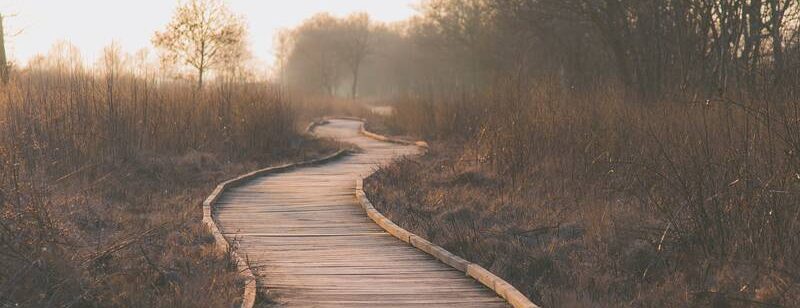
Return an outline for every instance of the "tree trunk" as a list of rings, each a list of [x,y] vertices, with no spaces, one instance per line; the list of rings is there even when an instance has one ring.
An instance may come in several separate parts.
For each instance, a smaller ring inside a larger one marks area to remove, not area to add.
[[[623,7],[619,0],[609,0],[605,2],[605,7],[598,9],[593,8],[591,5],[587,5],[587,12],[591,21],[597,28],[605,43],[610,50],[614,58],[614,62],[618,76],[625,86],[630,89],[633,85],[633,80],[629,58],[628,49],[625,44],[628,30],[626,16],[624,13]]]
[[[5,49],[4,39],[3,17],[0,13],[0,79],[4,85],[7,83],[9,79],[8,67]]]
[[[631,75],[630,69],[628,55],[625,48],[622,43],[621,39],[611,38],[609,43],[614,57],[618,75],[625,86],[629,88],[633,87],[633,79]]]
[[[353,79],[351,91],[351,97],[354,101],[357,97],[357,91],[359,72],[359,64],[354,67],[353,75]]]
[[[200,63],[198,67],[198,90],[201,90],[203,86],[203,77],[206,67],[206,44],[204,39],[202,42],[201,40],[201,46]]]
[[[777,82],[780,82],[782,78],[784,68],[783,39],[782,35],[784,14],[786,9],[781,4],[781,0],[772,0],[770,3],[772,13],[771,20],[770,32],[772,40],[773,59],[775,78]]]
[[[198,69],[198,90],[203,88],[203,77],[205,68],[201,67],[199,68]]]

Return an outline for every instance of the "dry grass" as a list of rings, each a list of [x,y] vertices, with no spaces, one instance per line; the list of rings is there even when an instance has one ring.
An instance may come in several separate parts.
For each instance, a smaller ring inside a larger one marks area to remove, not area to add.
[[[435,140],[431,154],[419,160],[407,160],[384,169],[367,182],[368,193],[376,206],[399,224],[472,261],[479,263],[505,278],[544,306],[768,306],[773,305],[790,307],[800,305],[800,263],[796,257],[800,252],[800,201],[797,148],[800,132],[795,116],[799,106],[796,101],[776,98],[645,102],[628,100],[608,84],[586,93],[562,93],[554,83],[542,81],[530,89],[515,83],[499,83],[489,94],[416,97],[399,103],[397,117],[386,122],[407,132]]]
[[[122,72],[111,76],[81,70],[32,69],[14,74],[11,83],[0,90],[0,299],[0,305],[39,307],[50,306],[224,307],[233,305],[241,294],[241,281],[229,256],[215,251],[212,238],[202,224],[201,202],[218,182],[265,165],[293,160],[302,160],[333,151],[336,145],[305,138],[298,133],[295,109],[279,90],[262,83],[236,82],[212,83],[201,93],[184,84],[158,80],[152,76]]]

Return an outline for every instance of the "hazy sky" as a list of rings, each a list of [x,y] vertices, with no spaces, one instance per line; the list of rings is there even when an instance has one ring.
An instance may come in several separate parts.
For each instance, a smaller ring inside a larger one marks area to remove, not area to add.
[[[104,46],[115,40],[127,51],[133,52],[144,47],[151,47],[150,39],[155,31],[163,29],[171,17],[178,0],[0,0],[0,10],[4,15],[17,14],[6,20],[6,32],[14,33],[23,30],[19,35],[7,39],[7,48],[12,59],[23,63],[36,53],[46,53],[57,40],[68,40],[80,48],[87,63],[93,63]],[[338,16],[361,11],[369,13],[374,19],[385,21],[396,21],[404,19],[414,14],[413,4],[416,0],[228,0],[228,4],[235,12],[244,16],[248,24],[250,42],[253,54],[265,63],[271,64],[273,60],[273,37],[277,30],[296,25],[315,13],[326,11]]]

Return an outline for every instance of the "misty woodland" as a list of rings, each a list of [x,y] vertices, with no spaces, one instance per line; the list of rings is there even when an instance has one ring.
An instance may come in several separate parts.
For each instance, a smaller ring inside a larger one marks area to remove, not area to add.
[[[343,16],[322,12],[276,34],[270,76],[256,67],[246,21],[222,0],[179,0],[165,28],[150,34],[152,46],[132,53],[111,42],[97,59],[83,59],[78,47],[64,40],[23,64],[7,60],[2,31],[13,19],[0,22],[0,197],[0,307],[239,307],[246,284],[232,249],[221,252],[203,219],[202,203],[220,182],[266,167],[321,158],[345,149],[353,158],[370,154],[367,147],[307,132],[308,123],[337,116],[365,119],[365,130],[406,140],[425,140],[429,146],[425,155],[410,155],[381,166],[363,182],[364,190],[375,209],[400,227],[496,275],[541,307],[800,307],[800,0],[420,0],[415,15],[401,22],[382,22],[363,12]],[[268,277],[258,277],[257,307],[282,307],[280,290],[270,291]],[[330,296],[332,306],[356,306],[344,291]],[[257,276],[272,266],[268,263],[250,264]],[[274,0],[269,9],[280,11],[283,4]]]

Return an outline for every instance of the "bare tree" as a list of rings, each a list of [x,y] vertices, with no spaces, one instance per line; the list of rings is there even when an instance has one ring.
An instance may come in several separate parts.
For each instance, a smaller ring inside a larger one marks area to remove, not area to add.
[[[105,78],[107,114],[107,129],[105,130],[108,135],[109,148],[117,154],[121,154],[123,147],[127,145],[125,142],[120,142],[120,135],[121,131],[119,122],[120,117],[119,104],[115,99],[118,95],[116,87],[123,69],[123,56],[121,47],[118,43],[112,41],[112,43],[103,49],[102,57],[97,61],[102,74]]]
[[[343,22],[342,29],[341,53],[342,59],[348,67],[352,75],[351,94],[351,98],[355,100],[357,96],[357,90],[359,78],[359,70],[364,60],[368,55],[370,51],[370,46],[369,42],[371,29],[369,15],[365,13],[357,13],[350,16]]]
[[[7,61],[5,49],[4,34],[3,20],[3,16],[4,15],[0,14],[0,79],[4,84],[8,82],[9,78]]]
[[[326,13],[322,13],[313,16],[291,31],[290,38],[284,39],[288,45],[280,46],[289,51],[285,68],[289,78],[289,82],[294,86],[301,87],[330,96],[334,95],[341,78],[342,62],[341,50],[339,42],[341,41],[340,20]]]
[[[280,79],[280,83],[285,86],[288,86],[287,67],[292,46],[292,32],[287,29],[281,29],[276,35],[274,40],[276,48],[275,49],[276,56],[275,57],[275,66],[276,72]]]
[[[777,80],[780,81],[785,69],[784,48],[785,15],[789,9],[798,4],[798,2],[791,0],[767,0],[770,10],[769,27],[768,27],[772,41],[772,50],[774,70]]]
[[[198,88],[202,88],[204,75],[208,70],[226,62],[229,57],[241,54],[240,50],[245,34],[245,27],[240,17],[233,14],[221,0],[190,0],[178,7],[170,23],[164,32],[156,32],[153,39],[154,45],[164,51],[164,60],[171,63],[177,63],[181,62],[190,66],[197,70]]]

